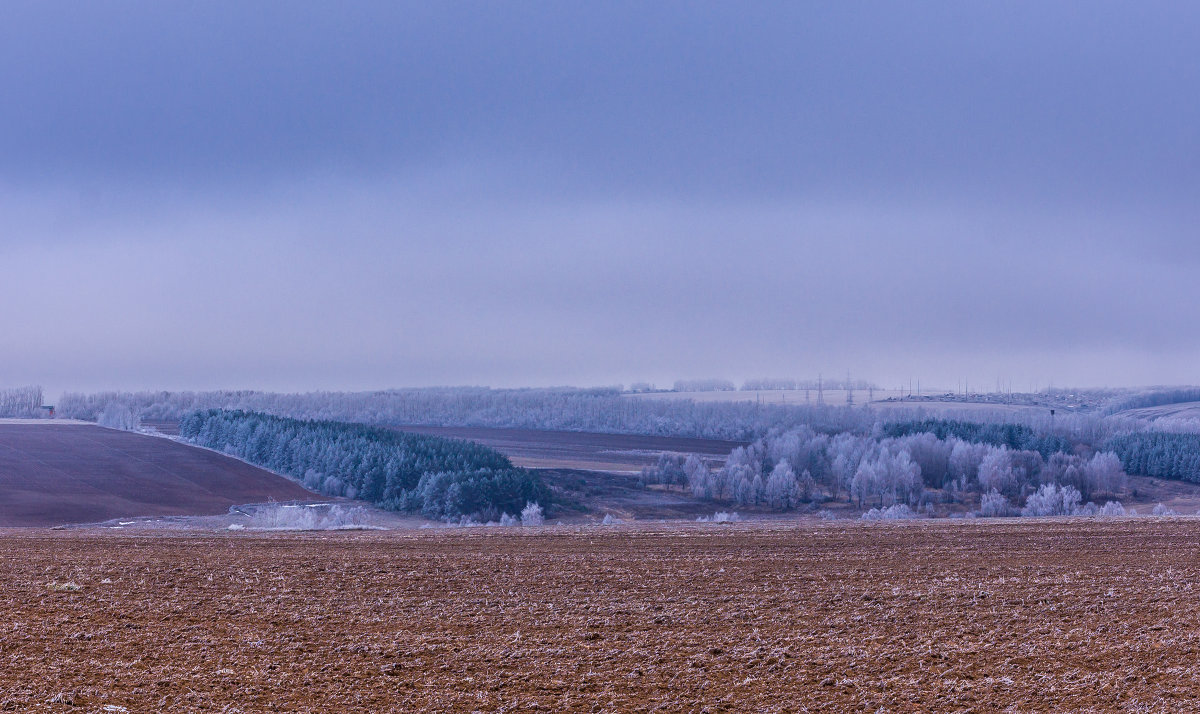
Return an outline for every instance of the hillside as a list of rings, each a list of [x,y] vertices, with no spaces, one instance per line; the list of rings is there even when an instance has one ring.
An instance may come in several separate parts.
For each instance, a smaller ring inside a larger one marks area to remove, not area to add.
[[[734,449],[749,443],[743,441],[583,432],[475,427],[406,426],[396,427],[403,431],[473,441],[501,452],[518,466],[542,469],[568,469],[610,472],[637,473],[645,466],[653,464],[661,453],[693,453],[722,459]]]
[[[88,425],[11,424],[0,425],[0,526],[51,526],[59,524],[97,522],[115,518],[164,515],[206,515],[224,513],[232,505],[272,500],[327,500],[284,478],[221,454],[164,439]]]

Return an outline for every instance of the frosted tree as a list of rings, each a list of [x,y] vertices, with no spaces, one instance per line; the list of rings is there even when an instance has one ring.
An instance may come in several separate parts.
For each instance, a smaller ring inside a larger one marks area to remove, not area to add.
[[[1010,450],[1003,448],[989,448],[978,468],[978,482],[981,490],[985,492],[995,490],[1003,494],[1010,495],[1015,493],[1019,490],[1020,480],[1013,464]]]
[[[801,500],[800,485],[795,473],[786,459],[777,463],[766,482],[766,502],[769,507],[778,510],[789,510],[795,507]]]
[[[1034,493],[1029,496],[1025,506],[1022,510],[1022,516],[1047,516],[1070,515],[1078,511],[1081,501],[1081,493],[1072,486],[1059,486],[1055,484],[1044,484]]]
[[[1120,461],[1116,454],[1109,452],[1097,452],[1084,468],[1088,482],[1095,491],[1107,494],[1115,494],[1125,488],[1127,478]]]
[[[43,404],[43,389],[39,386],[32,386],[0,390],[0,417],[28,418],[38,416]]]
[[[716,477],[702,460],[693,454],[688,457],[683,466],[689,490],[695,497],[706,500],[716,500],[719,490],[716,481]]]
[[[528,503],[521,512],[521,522],[523,526],[540,526],[544,524],[544,515],[543,510],[539,504],[535,502]]]
[[[1008,499],[997,491],[993,489],[981,496],[981,500],[980,515],[986,517],[1000,517],[1012,515],[1012,508]]]
[[[949,475],[957,481],[961,491],[968,491],[977,483],[980,465],[989,448],[986,444],[974,444],[954,438],[948,464]]]
[[[141,425],[141,421],[131,407],[115,402],[111,402],[100,413],[97,418],[97,424],[109,428],[135,432]]]
[[[876,462],[864,460],[857,468],[850,482],[849,489],[852,499],[856,501],[860,507],[869,502],[877,494],[881,494],[880,479]]]

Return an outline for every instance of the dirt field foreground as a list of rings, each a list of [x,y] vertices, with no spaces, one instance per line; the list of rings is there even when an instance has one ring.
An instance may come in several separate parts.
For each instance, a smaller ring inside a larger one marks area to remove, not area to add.
[[[667,528],[510,529],[287,535],[160,535],[27,531],[1,532],[3,590],[0,599],[0,709],[15,711],[243,712],[574,711],[1196,711],[1200,706],[1200,519],[1143,519],[1093,521],[930,522],[902,524],[702,525]]]

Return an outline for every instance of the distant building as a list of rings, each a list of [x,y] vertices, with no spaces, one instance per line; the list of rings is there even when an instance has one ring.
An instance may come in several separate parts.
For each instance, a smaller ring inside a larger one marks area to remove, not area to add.
[[[55,410],[54,406],[47,405],[40,407],[40,416],[43,418],[55,418]]]

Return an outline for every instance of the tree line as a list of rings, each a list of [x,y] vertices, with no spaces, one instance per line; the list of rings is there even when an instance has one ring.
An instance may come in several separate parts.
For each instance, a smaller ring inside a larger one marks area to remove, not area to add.
[[[471,518],[484,521],[498,520],[506,514],[519,514],[530,502],[550,506],[552,496],[536,473],[516,467],[501,453],[473,442],[416,434],[358,424],[329,421],[302,420],[251,412],[212,409],[189,413],[180,420],[180,436],[189,442],[233,455],[251,463],[299,480],[308,488],[327,495],[361,499],[386,509],[418,513],[437,519]]]
[[[1118,455],[1129,472],[1155,477],[1200,483],[1200,435],[1192,433],[1174,433],[1154,431],[1145,431],[1121,435],[1109,440],[1106,446]]]
[[[1096,413],[1051,414],[1038,412],[973,411],[956,416],[953,410],[939,409],[942,418],[931,419],[929,411],[917,406],[880,412],[870,408],[812,404],[771,404],[645,399],[624,395],[616,388],[493,389],[470,387],[385,390],[373,392],[324,392],[285,394],[246,391],[65,394],[59,404],[59,416],[136,426],[138,420],[171,420],[196,410],[219,409],[257,412],[298,419],[352,422],[376,426],[430,425],[498,427],[696,437],[748,441],[805,427],[819,434],[898,438],[927,432],[942,440],[954,438],[967,443],[1006,447],[1014,453],[1034,451],[1047,463],[1058,453],[1113,451],[1120,456],[1127,472],[1191,480],[1200,448],[1187,439],[1173,440],[1151,436],[1160,432],[1198,433],[1200,420],[1161,420],[1152,424],[1125,416]],[[1148,393],[1147,400],[1190,398],[1186,390]]]
[[[57,406],[60,416],[93,421],[112,402],[127,406],[142,420],[175,420],[192,411],[211,409],[242,410],[303,419],[329,420],[379,425],[475,426],[678,436],[735,440],[751,440],[773,429],[807,424],[823,430],[869,431],[876,418],[868,409],[817,405],[758,405],[752,402],[698,402],[680,399],[642,399],[623,395],[619,389],[495,389],[468,387],[403,389],[368,392],[322,392],[287,394],[244,391],[192,392],[110,392],[94,394],[66,393]]]
[[[43,390],[39,385],[4,389],[0,389],[0,418],[32,418],[40,415],[43,404]]]
[[[985,443],[1017,450],[1030,450],[1039,452],[1046,459],[1055,453],[1072,451],[1073,443],[1062,435],[1041,433],[1026,425],[1011,423],[984,423],[942,419],[926,419],[918,421],[893,422],[883,425],[882,432],[885,436],[900,437],[914,434],[929,433],[943,440],[952,437],[972,443]]]
[[[775,432],[744,447],[735,448],[720,468],[713,468],[698,456],[666,455],[642,473],[642,482],[687,488],[697,498],[721,503],[782,511],[837,500],[853,503],[862,508],[886,509],[900,504],[910,509],[931,508],[937,502],[977,505],[986,511],[1016,511],[1032,497],[1046,501],[1051,497],[1044,486],[1055,485],[1054,495],[1073,493],[1083,502],[1099,496],[1115,497],[1125,489],[1127,477],[1119,456],[1110,452],[1074,453],[1070,446],[1045,458],[1040,450],[1010,447],[1009,443],[1044,445],[1019,430],[981,430],[968,432],[981,440],[969,441],[953,433],[957,428],[946,427],[941,435],[926,431],[913,433],[908,427],[882,431],[878,435],[826,434],[803,427],[785,432]],[[984,437],[1000,442],[981,441]]]

